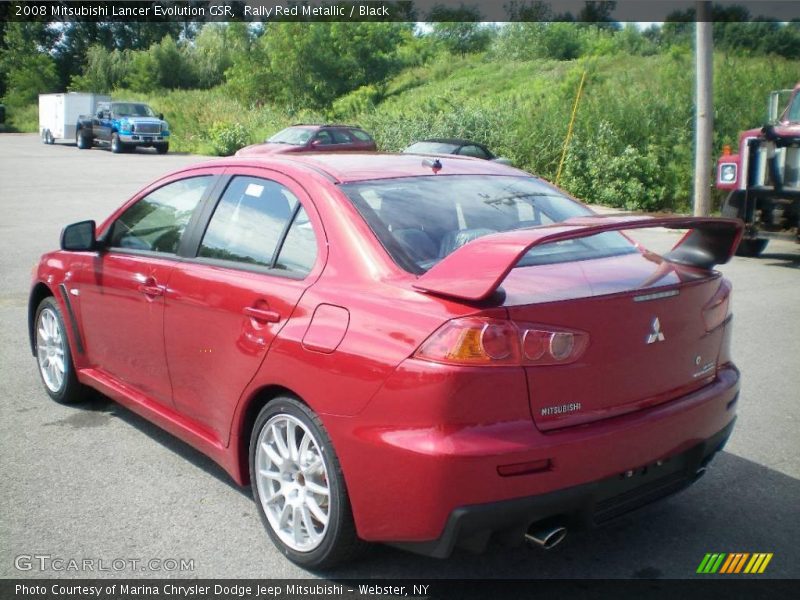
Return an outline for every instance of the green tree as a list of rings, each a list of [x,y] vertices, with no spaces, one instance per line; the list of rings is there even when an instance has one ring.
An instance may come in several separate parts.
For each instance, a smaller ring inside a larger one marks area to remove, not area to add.
[[[36,22],[10,22],[5,25],[2,54],[0,52],[0,72],[3,76],[5,84],[5,102],[10,105],[19,106],[33,102],[37,99],[38,94],[58,91],[59,83],[54,59],[46,50],[44,45],[49,37],[49,33],[45,24]]]
[[[432,36],[452,54],[465,55],[486,50],[494,36],[495,30],[481,23],[481,16],[477,9],[463,6],[456,8],[451,8],[439,5],[430,10],[429,18],[432,22]]]
[[[337,97],[365,85],[381,82],[400,68],[398,48],[403,38],[403,32],[411,28],[411,24],[370,22],[348,23],[331,22],[299,23],[268,23],[263,34],[245,57],[240,57],[226,74],[230,91],[238,98],[249,103],[261,103],[271,99],[293,108],[317,108],[329,106]]]
[[[69,86],[70,90],[103,93],[109,93],[115,88],[121,86],[128,75],[131,59],[131,53],[115,49],[110,51],[97,43],[88,49],[82,74],[77,76],[73,76]]]

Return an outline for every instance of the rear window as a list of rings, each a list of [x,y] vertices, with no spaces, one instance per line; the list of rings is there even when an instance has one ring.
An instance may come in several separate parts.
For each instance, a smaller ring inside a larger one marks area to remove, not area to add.
[[[406,153],[418,153],[441,154],[450,154],[454,153],[458,146],[453,144],[441,142],[417,142],[408,147],[403,151]]]
[[[398,265],[413,273],[423,273],[462,245],[485,235],[504,231],[548,225],[574,217],[593,215],[590,210],[562,194],[555,188],[535,178],[511,176],[438,175],[352,183],[340,186]],[[590,259],[636,252],[635,246],[618,232],[608,232],[589,237],[549,244],[532,249],[516,265],[524,266]]]

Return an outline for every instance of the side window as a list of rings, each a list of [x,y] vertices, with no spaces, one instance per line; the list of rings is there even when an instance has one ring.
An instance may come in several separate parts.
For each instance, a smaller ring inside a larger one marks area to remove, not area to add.
[[[343,144],[352,143],[352,139],[349,133],[343,130],[337,129],[330,130],[333,137],[333,144]]]
[[[796,92],[794,96],[791,104],[786,114],[787,114],[786,119],[793,123],[800,122],[800,92]]]
[[[487,153],[482,149],[475,145],[468,145],[462,147],[459,151],[459,155],[479,158],[483,159],[487,159],[488,157]]]
[[[126,210],[114,223],[111,230],[110,243],[112,248],[150,251],[171,254],[176,253],[182,235],[194,211],[212,179],[212,176],[199,176],[171,182],[157,189],[138,201]]]
[[[276,248],[298,203],[297,198],[285,187],[273,181],[259,178],[240,176],[233,179],[220,200],[210,221],[198,251],[199,256],[262,266],[271,267]]]
[[[298,211],[281,248],[275,267],[284,270],[303,275],[307,275],[313,267],[317,254],[317,244],[313,229],[305,209],[301,207]]]
[[[351,129],[350,131],[351,135],[360,141],[369,142],[373,141],[370,135],[365,132],[365,131],[357,129]]]
[[[314,139],[320,143],[320,145],[329,145],[333,143],[331,135],[329,131],[325,130],[320,130],[316,135]]]

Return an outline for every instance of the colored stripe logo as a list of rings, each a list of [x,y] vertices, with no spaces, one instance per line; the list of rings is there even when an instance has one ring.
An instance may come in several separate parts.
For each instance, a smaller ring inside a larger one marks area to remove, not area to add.
[[[707,553],[704,557],[697,569],[696,573],[701,574],[759,574],[764,573],[773,556],[773,553]]]

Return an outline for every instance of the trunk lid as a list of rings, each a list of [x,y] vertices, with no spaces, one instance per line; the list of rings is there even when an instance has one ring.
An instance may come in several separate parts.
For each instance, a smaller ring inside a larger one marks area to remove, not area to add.
[[[579,330],[589,334],[589,345],[581,357],[572,364],[525,367],[532,417],[539,429],[548,430],[578,425],[638,410],[666,402],[707,384],[714,379],[724,326],[707,333],[703,312],[723,282],[719,273],[681,267],[652,254],[637,253],[568,263],[515,268],[503,283],[509,317],[516,322]]]

